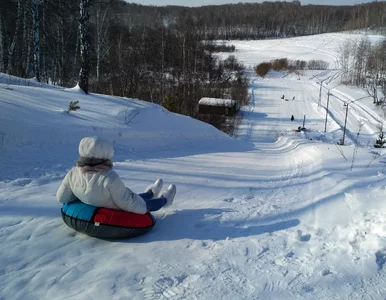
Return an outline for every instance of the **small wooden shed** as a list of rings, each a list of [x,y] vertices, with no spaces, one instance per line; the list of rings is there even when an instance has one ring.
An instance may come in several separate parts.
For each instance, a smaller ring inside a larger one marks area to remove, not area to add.
[[[209,98],[205,97],[200,99],[198,103],[199,113],[203,114],[222,115],[231,116],[235,114],[239,109],[239,106],[238,101],[230,99],[213,98]]]

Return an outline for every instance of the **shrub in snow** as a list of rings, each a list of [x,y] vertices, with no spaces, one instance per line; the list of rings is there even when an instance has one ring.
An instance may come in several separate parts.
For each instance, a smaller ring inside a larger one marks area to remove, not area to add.
[[[308,69],[311,70],[327,70],[329,63],[325,61],[321,60],[310,60],[308,63]]]
[[[271,65],[273,70],[277,71],[286,70],[288,67],[288,59],[286,58],[282,58],[280,59],[276,59],[271,61]]]
[[[271,68],[271,64],[269,63],[263,62],[265,63],[260,63],[259,65],[255,67],[255,71],[258,76],[263,77],[269,72]]]
[[[170,94],[168,94],[165,98],[163,103],[163,107],[167,109],[168,111],[173,112],[177,112],[177,105],[173,98],[174,97]]]
[[[376,148],[384,148],[385,142],[386,144],[386,139],[384,133],[381,131],[376,140],[374,146]]]
[[[79,104],[78,106],[79,101],[71,101],[68,108],[67,113],[69,113],[71,111],[75,111],[81,108],[80,107]]]

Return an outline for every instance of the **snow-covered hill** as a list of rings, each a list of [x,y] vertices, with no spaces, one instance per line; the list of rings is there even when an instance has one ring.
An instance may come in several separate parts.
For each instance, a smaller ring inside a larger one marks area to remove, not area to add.
[[[86,96],[79,88],[67,89],[61,89],[43,85],[41,87],[9,84],[13,83],[20,84],[21,80],[9,78],[3,74],[3,81],[7,84],[1,84],[0,121],[0,137],[2,153],[0,168],[7,171],[0,174],[0,180],[17,178],[31,172],[37,168],[45,171],[59,164],[63,164],[67,167],[71,166],[77,158],[79,140],[85,136],[100,136],[109,140],[115,145],[117,159],[121,160],[141,158],[157,158],[165,155],[170,156],[171,151],[187,153],[196,153],[203,144],[207,153],[207,147],[221,147],[230,149],[235,143],[233,139],[209,125],[191,118],[169,112],[161,106],[135,99],[131,99],[92,94]],[[79,101],[80,110],[67,112],[70,101]]]
[[[159,106],[139,100],[93,94],[84,95],[77,89],[63,89],[1,75],[0,91],[0,299],[276,299],[386,299],[386,205],[384,200],[386,184],[384,150],[371,147],[377,135],[377,124],[385,122],[382,112],[373,107],[370,98],[351,104],[349,108],[345,147],[335,144],[342,137],[346,110],[340,100],[332,98],[326,124],[326,92],[322,93],[322,104],[318,107],[319,85],[315,82],[331,75],[335,70],[319,73],[306,73],[300,77],[273,73],[264,80],[251,76],[251,104],[242,108],[243,120],[235,139],[206,124],[187,117],[171,113]],[[113,142],[116,151],[114,167],[129,187],[140,192],[158,177],[177,185],[177,195],[172,207],[154,213],[158,223],[151,232],[137,238],[118,241],[98,240],[72,231],[61,220],[60,205],[55,198],[56,189],[64,175],[78,157],[77,147],[81,138],[89,135],[99,135]],[[355,37],[348,34],[303,37],[290,48],[292,55],[331,59],[341,40]],[[257,62],[268,55],[277,58],[283,55],[288,40],[272,40],[258,44],[233,41],[238,50],[235,55],[245,62]],[[334,90],[342,99],[353,100],[365,96],[364,91],[338,85]],[[80,109],[69,114],[65,112],[70,101],[79,101]],[[303,125],[304,115],[306,131],[298,132],[293,131]],[[277,53],[275,43],[283,46]]]

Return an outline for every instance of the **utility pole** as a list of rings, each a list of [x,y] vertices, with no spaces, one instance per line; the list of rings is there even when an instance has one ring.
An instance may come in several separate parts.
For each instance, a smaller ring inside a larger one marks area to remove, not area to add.
[[[331,93],[328,94],[342,101],[346,107],[345,120],[343,132],[343,136],[342,140],[341,145],[344,145],[346,131],[346,127],[347,123],[348,113],[349,105],[360,100],[367,98],[371,97],[370,96],[366,96],[356,99],[353,100],[348,102],[347,101],[340,98]]]
[[[333,89],[340,85],[340,84],[337,85],[328,89],[327,95],[328,95],[327,99],[326,110],[325,125],[325,130],[324,130],[326,133],[327,124],[328,112],[329,112],[328,108],[329,110],[329,99],[330,95],[333,95],[329,92]]]
[[[318,103],[318,107],[322,106],[321,105],[321,96],[322,92],[323,82],[331,78],[329,78],[329,77],[324,79],[319,83],[320,85],[319,98]]]
[[[334,79],[350,71],[350,70],[346,71],[341,71],[332,76],[325,79],[320,83],[318,82],[316,83],[320,84],[319,101],[318,106],[322,105],[321,104],[321,93],[323,82],[328,79]],[[334,95],[330,93],[330,91],[340,85],[342,84],[340,83],[331,88],[327,88],[328,92],[327,93],[328,97],[327,98],[326,112],[325,121],[325,131],[324,129],[325,133],[327,128],[327,123],[329,108],[329,99],[330,95],[334,96]],[[347,102],[335,96],[337,98],[345,103]]]
[[[341,71],[333,75],[322,80],[321,81],[320,83],[318,82],[315,83],[320,84],[319,98],[318,103],[318,107],[322,106],[321,105],[321,96],[322,92],[323,82],[327,80],[332,80],[334,79],[340,75],[345,74],[343,73],[347,73],[348,72],[343,72]],[[341,84],[341,83],[332,88],[329,88],[328,91],[329,92],[330,90]]]
[[[326,109],[325,124],[325,128],[324,132],[326,132],[327,124],[328,111],[329,107],[329,101],[330,93],[328,90],[327,96],[328,94],[327,101]]]
[[[345,119],[344,128],[342,141],[342,145],[344,145],[345,138],[346,128],[347,120],[348,112],[348,108],[350,103],[346,103],[346,110]]]

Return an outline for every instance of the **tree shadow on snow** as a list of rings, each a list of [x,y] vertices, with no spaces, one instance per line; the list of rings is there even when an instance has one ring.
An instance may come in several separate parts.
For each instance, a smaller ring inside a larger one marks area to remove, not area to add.
[[[164,216],[163,212],[155,212],[154,214],[156,221],[154,228],[149,232],[141,236],[134,238],[110,241],[129,243],[133,242],[140,243],[146,243],[154,241],[166,241],[186,239],[201,240],[210,240],[217,241],[235,238],[252,236],[284,230],[294,227],[300,224],[299,219],[280,220],[277,218],[266,221],[262,224],[255,225],[259,220],[238,219],[233,220],[225,215],[235,212],[230,209],[200,209],[184,210],[168,213]],[[42,216],[56,218],[60,218],[60,208],[56,206],[23,206],[4,204],[0,206],[0,217],[4,216],[25,217],[40,217]]]
[[[166,215],[165,218],[160,219],[155,212],[156,223],[153,229],[148,233],[135,239],[123,240],[119,242],[141,242],[145,243],[155,241],[163,241],[187,239],[200,240],[211,240],[215,241],[224,240],[231,238],[246,237],[283,230],[300,225],[300,219],[280,220],[272,221],[268,224],[263,224],[255,225],[251,223],[257,223],[250,220],[233,220],[221,221],[223,214],[232,213],[234,210],[224,209],[198,209],[196,210],[184,210],[175,212],[175,213]]]
[[[24,204],[16,205],[2,204],[0,207],[0,217],[3,216],[35,217],[39,217],[43,216],[48,217],[57,217],[61,215],[60,211],[60,207],[56,206],[38,206],[40,205],[33,206]]]

